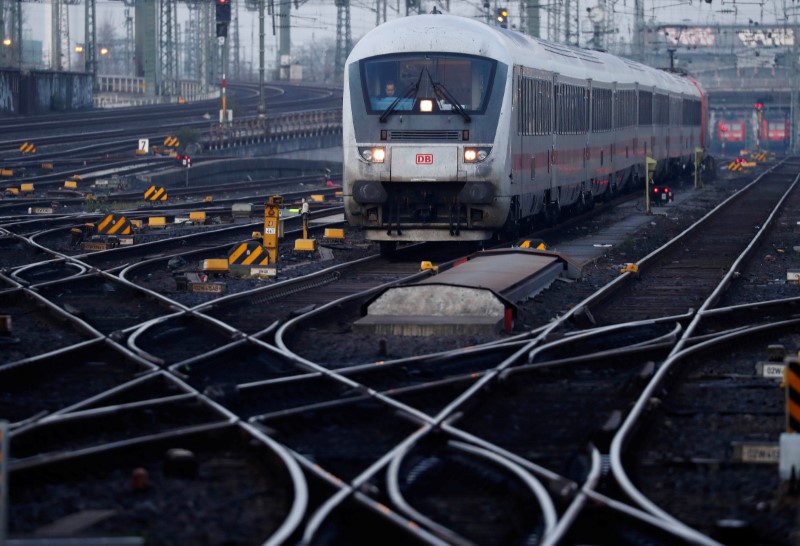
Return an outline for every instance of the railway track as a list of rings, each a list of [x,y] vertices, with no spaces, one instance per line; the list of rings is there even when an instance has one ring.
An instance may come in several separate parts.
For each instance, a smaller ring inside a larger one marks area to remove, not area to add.
[[[105,253],[54,257],[32,244],[2,276],[1,302],[17,302],[22,320],[39,320],[41,307],[54,318],[31,326],[53,336],[0,368],[0,416],[11,417],[11,538],[70,532],[72,537],[122,536],[145,543],[338,544],[584,544],[719,544],[726,524],[700,523],[703,502],[717,502],[712,520],[744,519],[744,509],[757,508],[760,518],[745,522],[750,536],[776,538],[793,524],[790,512],[769,504],[767,466],[752,473],[753,498],[736,505],[702,497],[717,484],[698,480],[721,466],[720,498],[746,487],[726,459],[732,443],[751,440],[779,420],[775,397],[762,399],[776,384],[746,375],[766,342],[795,346],[796,299],[712,308],[725,299],[715,290],[752,277],[744,261],[730,268],[730,276],[694,284],[696,304],[639,321],[601,323],[590,301],[531,330],[480,340],[439,340],[423,355],[392,357],[395,338],[349,337],[349,323],[375,288],[419,274],[419,261],[432,255],[424,249],[403,259],[370,258],[329,269],[301,262],[286,279],[266,286],[244,285],[225,298],[165,293],[158,275],[175,255],[191,262],[217,243],[199,242]],[[131,316],[139,304],[155,308],[122,324],[74,320],[86,289],[101,294],[111,292],[158,293],[159,299],[142,304],[131,294],[107,302]],[[698,503],[670,505],[665,473]],[[774,240],[767,229],[746,253],[759,257]],[[706,422],[703,428],[671,436],[678,420],[685,425]],[[310,358],[313,343],[329,346],[328,359]],[[734,362],[721,348],[735,340],[742,358]],[[714,404],[730,391],[745,395],[728,397],[722,412]],[[711,429],[719,436],[699,446],[690,439],[709,437]],[[22,260],[42,258],[44,263],[25,269]],[[581,308],[589,308],[597,323],[588,324]],[[22,227],[15,243],[30,238]]]
[[[757,239],[758,234],[773,222],[786,200],[795,190],[798,177],[795,165],[785,163],[763,174],[745,188],[735,194],[669,244],[641,259],[637,264],[637,271],[626,274],[591,298],[582,309],[593,323],[600,325],[682,314],[699,308],[731,269],[749,256],[749,249]]]

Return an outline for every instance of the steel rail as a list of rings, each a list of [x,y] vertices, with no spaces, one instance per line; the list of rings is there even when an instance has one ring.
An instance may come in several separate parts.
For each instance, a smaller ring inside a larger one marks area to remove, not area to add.
[[[553,531],[557,517],[555,508],[550,497],[542,484],[526,471],[507,458],[502,457],[496,452],[462,441],[450,440],[447,444],[454,448],[487,460],[508,470],[521,480],[539,502],[545,527],[545,537]],[[404,497],[401,491],[399,475],[401,465],[412,450],[408,449],[397,453],[390,463],[386,473],[387,489],[393,504],[412,519],[422,522],[450,544],[461,546],[466,546],[474,544],[447,527],[426,516],[413,507]]]

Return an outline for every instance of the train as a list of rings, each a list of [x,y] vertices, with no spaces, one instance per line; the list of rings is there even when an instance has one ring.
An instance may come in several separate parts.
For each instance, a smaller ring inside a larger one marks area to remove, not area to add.
[[[746,141],[746,122],[742,119],[738,119],[734,120],[719,120],[717,123],[717,137],[720,142],[733,143],[744,146]]]
[[[580,211],[635,184],[644,189],[646,157],[657,160],[656,179],[691,171],[698,150],[705,147],[708,107],[706,92],[695,79],[601,52],[554,43],[464,17],[442,14],[424,14],[395,19],[371,30],[354,46],[345,63],[343,99],[343,197],[347,222],[389,252],[400,242],[431,241],[481,241],[524,233],[541,221],[554,224],[565,211]]]
[[[760,149],[780,153],[785,153],[789,147],[790,132],[788,119],[762,119],[762,124],[759,137],[760,141]]]

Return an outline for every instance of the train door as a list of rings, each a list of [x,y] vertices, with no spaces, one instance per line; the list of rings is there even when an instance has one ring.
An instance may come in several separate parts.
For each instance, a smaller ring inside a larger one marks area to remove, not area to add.
[[[529,214],[532,204],[535,175],[534,153],[530,125],[532,90],[532,79],[521,66],[514,66],[514,78],[517,84],[515,96],[516,104],[516,129],[511,131],[509,143],[514,169],[518,171],[512,179],[512,209],[511,214],[518,220]]]

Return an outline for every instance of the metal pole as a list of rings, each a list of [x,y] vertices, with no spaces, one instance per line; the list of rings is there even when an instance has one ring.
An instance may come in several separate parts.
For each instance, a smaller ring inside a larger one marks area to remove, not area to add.
[[[798,43],[797,10],[793,9],[792,44],[791,53],[792,57],[791,66],[791,103],[790,107],[791,117],[791,122],[790,147],[793,154],[798,154],[798,103],[797,83],[798,69]]]
[[[258,113],[262,115],[266,112],[264,92],[265,68],[265,0],[259,0],[259,96]]]

